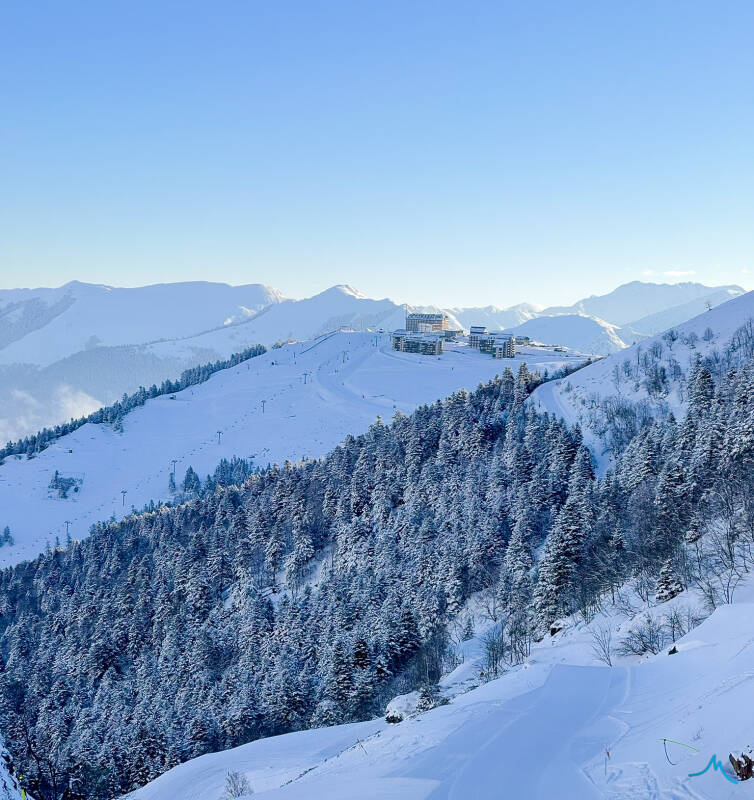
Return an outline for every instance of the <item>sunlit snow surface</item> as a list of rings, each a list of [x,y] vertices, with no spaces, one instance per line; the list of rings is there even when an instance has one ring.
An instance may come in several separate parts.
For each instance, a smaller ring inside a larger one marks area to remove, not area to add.
[[[721,607],[677,643],[678,654],[619,659],[616,667],[598,666],[590,647],[589,626],[572,621],[572,627],[534,647],[529,663],[453,699],[450,704],[390,725],[380,720],[295,733],[254,742],[226,752],[206,755],[179,766],[129,796],[130,800],[202,800],[220,797],[228,771],[244,772],[257,797],[274,800],[508,800],[726,800],[753,796],[754,786],[733,784],[713,769],[696,778],[688,774],[702,771],[713,754],[729,768],[728,754],[751,743],[753,731],[751,708],[754,687],[754,589],[751,583],[738,591],[742,602]],[[591,625],[611,625],[618,639],[628,622],[609,612]],[[672,603],[682,608],[691,601],[686,593],[650,612],[666,613]],[[663,737],[692,745],[697,751],[670,744],[670,764],[663,746]],[[469,675],[479,668],[467,662],[455,671]],[[447,692],[454,679],[453,673],[443,681]]]
[[[348,434],[362,434],[379,414],[387,423],[398,409],[407,414],[421,404],[443,398],[460,388],[472,389],[509,366],[515,370],[525,360],[532,370],[554,369],[566,362],[579,363],[581,357],[539,349],[525,349],[514,359],[497,360],[463,346],[450,346],[440,358],[394,352],[386,335],[343,332],[318,340],[288,345],[213,376],[209,381],[175,394],[154,399],[125,417],[123,434],[109,426],[89,424],[62,438],[33,459],[9,457],[0,468],[0,528],[9,525],[16,545],[0,548],[0,567],[36,556],[57,536],[64,543],[67,519],[72,538],[84,538],[93,523],[141,508],[151,500],[167,499],[169,476],[176,458],[176,480],[180,483],[189,465],[203,478],[213,471],[222,457],[251,457],[258,466],[325,455]],[[81,489],[64,500],[55,498],[48,488],[55,471],[81,481]]]

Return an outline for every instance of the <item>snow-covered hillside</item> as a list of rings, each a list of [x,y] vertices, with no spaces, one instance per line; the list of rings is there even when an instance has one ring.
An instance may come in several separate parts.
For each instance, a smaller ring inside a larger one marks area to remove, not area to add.
[[[56,289],[22,290],[0,290],[0,364],[25,363],[43,367],[80,351],[102,346],[133,345],[166,338],[180,338],[242,320],[271,305],[281,302],[283,298],[277,290],[257,284],[238,286],[205,282],[162,284],[133,288],[121,288],[72,282]]]
[[[183,370],[231,355],[245,347],[290,339],[305,339],[345,326],[358,330],[389,330],[404,326],[406,307],[388,299],[371,300],[349,286],[336,286],[306,300],[284,300],[277,290],[254,284],[236,287],[212,283],[180,283],[124,289],[73,282],[56,289],[0,290],[0,441],[13,440],[88,413],[138,389],[179,375]],[[453,328],[468,328],[472,325],[485,325],[491,330],[509,329],[541,316],[578,315],[588,320],[568,329],[533,327],[536,337],[586,352],[610,353],[620,346],[620,338],[630,343],[660,323],[655,319],[636,320],[650,312],[670,314],[674,324],[699,310],[698,303],[717,302],[741,290],[737,287],[707,288],[698,284],[660,285],[635,282],[602,297],[584,299],[573,306],[544,309],[525,303],[501,309],[495,306],[446,310]],[[431,305],[410,310],[439,310]],[[624,332],[609,326],[627,324]],[[698,304],[685,308],[679,302]]]
[[[594,364],[564,379],[541,385],[528,400],[541,410],[546,410],[572,423],[579,423],[596,456],[605,464],[606,443],[600,436],[605,423],[603,410],[604,402],[612,398],[617,405],[644,403],[655,412],[671,411],[680,419],[686,404],[686,378],[690,365],[697,356],[708,357],[725,370],[724,351],[735,331],[754,317],[754,292],[749,292],[701,314],[672,329],[670,334],[658,334]]]
[[[634,281],[620,286],[611,292],[600,296],[594,295],[583,299],[570,306],[555,306],[544,309],[541,314],[548,315],[568,313],[577,313],[599,318],[618,326],[628,325],[649,315],[668,310],[694,300],[711,300],[713,305],[721,290],[728,292],[725,299],[744,292],[740,286],[709,287],[699,283],[687,282],[672,284],[662,284]],[[723,302],[718,296],[717,302]]]
[[[273,737],[183,763],[127,797],[131,800],[202,800],[221,797],[228,773],[239,773],[257,798],[301,800],[457,800],[513,797],[523,800],[721,800],[751,795],[736,780],[727,757],[753,744],[749,715],[740,711],[750,703],[754,668],[754,586],[741,587],[737,603],[719,607],[703,622],[670,645],[653,656],[615,656],[617,645],[639,618],[648,615],[658,620],[673,612],[694,615],[700,599],[689,592],[630,617],[630,611],[611,606],[588,624],[570,618],[567,629],[535,646],[529,659],[497,679],[454,697],[450,703],[389,725],[382,719]],[[481,664],[472,657],[482,637],[463,644],[469,658],[441,682],[445,696],[454,696],[460,680],[477,674]],[[610,630],[612,667],[600,660],[594,647],[596,634]],[[705,768],[713,755],[723,764],[725,772]]]
[[[533,340],[547,344],[559,345],[567,347],[578,352],[604,355],[617,352],[626,346],[618,335],[614,326],[601,320],[579,315],[560,315],[551,317],[537,317],[511,329],[516,335],[527,336]]]
[[[398,409],[407,414],[419,405],[447,396],[460,387],[472,389],[509,366],[515,370],[525,360],[532,370],[553,370],[566,363],[578,363],[578,356],[534,348],[521,350],[515,359],[497,360],[463,346],[449,346],[441,357],[433,358],[394,352],[386,335],[341,332],[318,340],[291,344],[214,375],[209,381],[174,395],[155,398],[126,417],[122,435],[106,425],[88,424],[58,441],[33,459],[9,458],[0,468],[0,528],[9,525],[16,545],[0,548],[0,566],[35,556],[57,537],[65,542],[67,519],[71,537],[83,538],[93,523],[113,516],[120,518],[134,507],[140,509],[151,500],[167,499],[169,476],[174,458],[177,482],[191,465],[202,477],[213,471],[221,457],[251,457],[257,465],[321,456],[348,435],[361,433],[380,415],[388,421]],[[62,477],[80,481],[78,489],[63,500],[48,487],[57,469]]]
[[[737,287],[722,287],[680,305],[645,316],[622,327],[618,331],[624,341],[630,344],[682,323],[744,293]]]
[[[346,325],[356,330],[394,329],[405,325],[405,309],[389,300],[371,301],[349,286],[337,286],[304,301],[283,300],[278,291],[259,286],[232,287],[221,284],[190,283],[129,289],[73,284],[54,290],[18,290],[0,293],[0,441],[7,441],[88,413],[139,388],[177,377],[185,369],[220,359],[259,343],[269,345],[288,338],[305,339]],[[8,344],[3,348],[3,331]]]

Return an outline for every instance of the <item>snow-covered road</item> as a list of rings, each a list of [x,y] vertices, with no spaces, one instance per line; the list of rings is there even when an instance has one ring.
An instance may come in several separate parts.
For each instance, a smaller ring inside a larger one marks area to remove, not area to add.
[[[132,800],[219,800],[227,771],[244,772],[257,797],[272,800],[598,800],[729,800],[752,797],[752,787],[735,784],[713,769],[702,773],[713,754],[725,765],[729,753],[752,742],[751,702],[754,679],[754,603],[742,602],[718,608],[707,620],[676,643],[677,653],[671,656],[665,651],[625,666],[594,666],[587,631],[560,634],[537,645],[528,664],[454,698],[450,703],[391,726],[381,719],[279,736],[202,757],[179,766],[132,794]],[[697,752],[680,745],[666,758],[662,738],[693,744]],[[754,599],[754,581],[741,594],[743,600]],[[456,671],[469,675],[470,665],[462,663]]]

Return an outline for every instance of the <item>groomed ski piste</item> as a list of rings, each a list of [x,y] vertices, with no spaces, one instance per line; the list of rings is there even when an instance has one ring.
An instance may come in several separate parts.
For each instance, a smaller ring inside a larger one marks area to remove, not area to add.
[[[169,479],[172,470],[179,485],[190,465],[202,479],[213,471],[222,458],[243,457],[261,467],[325,455],[349,434],[362,434],[380,415],[387,423],[397,411],[410,414],[417,406],[446,397],[461,388],[472,389],[510,367],[515,371],[525,361],[532,371],[555,370],[567,363],[580,364],[585,356],[538,348],[521,348],[514,359],[497,360],[462,345],[449,345],[439,358],[393,351],[386,334],[333,332],[314,340],[289,344],[212,376],[208,381],[175,394],[155,398],[125,416],[122,433],[107,425],[88,424],[59,440],[33,458],[11,457],[0,467],[0,529],[9,525],[15,544],[0,548],[0,567],[35,557],[57,539],[65,544],[67,530],[74,539],[86,537],[92,524],[114,517],[118,519],[153,502],[170,500]],[[56,469],[62,477],[78,481],[78,491],[69,491],[65,500],[49,488]]]
[[[627,588],[625,596],[637,611],[633,618],[608,605],[590,624],[569,617],[564,630],[534,646],[526,663],[475,689],[482,660],[484,629],[459,647],[466,660],[440,683],[451,703],[424,712],[408,714],[402,722],[390,724],[383,719],[293,733],[256,741],[232,750],[206,755],[180,765],[128,796],[128,800],[220,800],[228,772],[245,775],[255,799],[286,800],[546,800],[724,800],[754,796],[748,783],[738,783],[727,756],[754,743],[751,705],[754,694],[754,581],[737,591],[736,603],[720,607],[683,637],[653,656],[615,657],[611,667],[600,663],[592,650],[592,632],[609,627],[618,642],[640,616],[659,617],[672,609],[702,611],[699,598],[688,590],[669,602],[647,608]],[[411,709],[410,695],[391,705]],[[713,755],[723,768],[709,766]]]

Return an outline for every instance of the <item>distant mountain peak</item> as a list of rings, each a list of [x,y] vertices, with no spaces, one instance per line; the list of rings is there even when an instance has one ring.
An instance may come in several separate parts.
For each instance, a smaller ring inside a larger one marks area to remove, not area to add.
[[[341,295],[349,296],[361,300],[369,299],[368,297],[358,290],[347,284],[337,284],[314,296],[321,297],[325,297]]]

